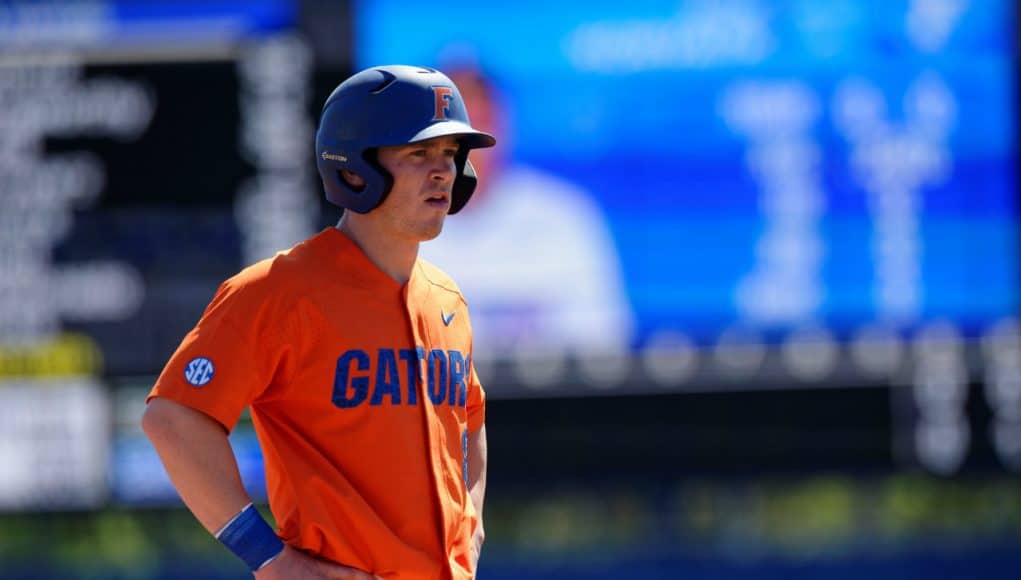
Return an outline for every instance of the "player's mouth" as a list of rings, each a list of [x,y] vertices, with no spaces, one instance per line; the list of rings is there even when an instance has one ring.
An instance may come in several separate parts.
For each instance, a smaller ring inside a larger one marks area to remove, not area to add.
[[[437,192],[432,194],[425,199],[426,204],[432,207],[441,208],[446,208],[449,203],[449,195],[444,192]]]

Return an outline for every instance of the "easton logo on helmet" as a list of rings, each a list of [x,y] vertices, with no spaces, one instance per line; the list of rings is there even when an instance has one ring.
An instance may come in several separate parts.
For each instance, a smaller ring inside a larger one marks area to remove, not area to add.
[[[346,156],[338,154],[332,154],[324,150],[321,155],[322,159],[327,160],[332,160],[342,162],[347,162],[348,160]]]
[[[449,112],[449,104],[453,99],[453,89],[449,87],[439,86],[432,87],[435,98],[435,112],[433,120],[443,120],[448,118]]]

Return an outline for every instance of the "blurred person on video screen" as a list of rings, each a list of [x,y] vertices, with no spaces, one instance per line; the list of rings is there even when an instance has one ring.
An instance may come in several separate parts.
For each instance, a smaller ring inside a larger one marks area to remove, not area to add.
[[[559,176],[516,161],[506,154],[512,144],[500,148],[480,149],[471,156],[480,178],[472,201],[456,219],[446,222],[443,235],[422,245],[422,256],[448,271],[459,283],[472,309],[478,358],[502,357],[519,350],[583,354],[587,352],[618,352],[629,347],[635,323],[623,282],[617,250],[603,214],[589,192]],[[500,137],[505,144],[510,140],[510,116],[505,98],[491,78],[476,64],[467,59],[442,66],[460,89],[475,127]]]

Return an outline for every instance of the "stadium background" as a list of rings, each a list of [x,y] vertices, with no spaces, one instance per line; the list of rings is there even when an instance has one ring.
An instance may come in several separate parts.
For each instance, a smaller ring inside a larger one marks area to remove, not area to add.
[[[1021,568],[1021,333],[1018,323],[1018,200],[1016,182],[1016,18],[1007,0],[616,2],[422,5],[395,0],[343,2],[285,0],[121,1],[0,3],[0,570],[3,578],[244,578],[245,570],[183,510],[138,426],[145,394],[162,365],[224,277],[336,221],[338,210],[322,202],[311,152],[317,109],[338,80],[371,63],[408,62],[436,66],[470,62],[484,69],[504,94],[514,122],[501,137],[517,161],[575,184],[598,208],[612,239],[630,322],[620,351],[591,350],[546,339],[513,351],[493,349],[479,369],[490,394],[488,417],[491,460],[481,578],[1009,578]],[[258,446],[244,420],[232,437],[246,484],[256,498],[264,493]]]

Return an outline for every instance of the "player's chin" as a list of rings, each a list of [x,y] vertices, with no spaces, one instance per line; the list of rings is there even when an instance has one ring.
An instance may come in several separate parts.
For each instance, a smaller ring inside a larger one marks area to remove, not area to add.
[[[416,230],[416,237],[421,241],[428,241],[434,239],[439,236],[442,231],[445,216],[440,216],[440,217],[423,221]]]

